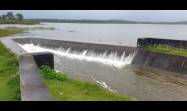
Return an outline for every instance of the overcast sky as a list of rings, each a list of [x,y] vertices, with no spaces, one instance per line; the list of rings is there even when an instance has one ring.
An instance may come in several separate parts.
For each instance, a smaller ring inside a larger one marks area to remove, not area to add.
[[[187,21],[187,10],[0,10],[0,15],[4,14],[9,11],[23,14],[25,18],[44,18],[63,19],[99,19],[103,20],[110,19],[119,19],[137,21],[165,21],[171,22],[169,21]]]

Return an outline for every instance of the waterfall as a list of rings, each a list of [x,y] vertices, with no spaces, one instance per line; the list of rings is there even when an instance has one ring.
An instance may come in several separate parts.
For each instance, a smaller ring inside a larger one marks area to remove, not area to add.
[[[98,54],[95,52],[87,50],[81,51],[83,52],[71,51],[71,47],[70,47],[66,49],[62,48],[63,47],[52,49],[54,48],[51,48],[43,47],[39,45],[35,45],[31,43],[27,43],[29,44],[17,44],[21,47],[26,51],[30,53],[38,52],[42,52],[47,51],[51,52],[59,56],[71,58],[69,59],[75,59],[88,61],[93,62],[98,62],[107,65],[113,66],[117,68],[121,68],[125,66],[126,65],[131,64],[132,61],[136,53],[137,52],[133,52],[127,56],[126,55],[124,50],[123,54],[119,57],[117,56],[117,52],[113,52],[108,55],[106,50],[103,54]]]

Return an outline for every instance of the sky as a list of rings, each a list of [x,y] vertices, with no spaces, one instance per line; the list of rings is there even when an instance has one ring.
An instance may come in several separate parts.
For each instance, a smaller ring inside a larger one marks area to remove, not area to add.
[[[20,13],[23,14],[26,19],[37,18],[57,19],[96,19],[100,20],[117,19],[127,20],[136,21],[141,21],[160,22],[166,22],[183,21],[187,21],[187,10],[0,10],[0,15],[4,14],[8,12]]]

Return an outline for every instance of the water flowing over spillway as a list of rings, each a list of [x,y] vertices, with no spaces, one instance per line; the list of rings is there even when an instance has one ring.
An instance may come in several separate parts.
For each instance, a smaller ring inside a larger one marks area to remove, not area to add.
[[[65,57],[69,57],[67,58],[73,59],[84,60],[92,62],[98,62],[107,65],[113,66],[119,68],[121,68],[125,66],[126,65],[131,64],[132,61],[136,53],[135,51],[127,56],[126,57],[125,50],[121,57],[119,57],[117,56],[117,52],[109,53],[111,54],[107,55],[107,51],[106,51],[102,54],[98,54],[92,51],[86,50],[79,52],[75,51],[71,51],[71,47],[64,49],[63,47],[57,48],[54,49],[50,48],[43,47],[38,44],[39,45],[35,45],[31,43],[32,44],[17,44],[21,47],[26,51],[30,53],[37,52],[39,52],[48,51],[60,56]]]

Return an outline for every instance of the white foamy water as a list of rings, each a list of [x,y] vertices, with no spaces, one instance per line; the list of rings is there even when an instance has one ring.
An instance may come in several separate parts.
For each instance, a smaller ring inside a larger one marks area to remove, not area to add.
[[[97,83],[99,84],[104,88],[112,92],[117,92],[113,90],[112,90],[110,86],[106,84],[106,82],[101,81],[94,79],[96,78],[91,77],[92,79],[93,80]]]
[[[121,68],[125,66],[126,65],[131,64],[132,61],[135,55],[135,52],[126,56],[124,51],[121,57],[117,57],[117,52],[113,53],[109,53],[111,54],[107,55],[106,56],[107,52],[105,52],[102,54],[97,54],[93,52],[89,53],[89,55],[85,55],[88,53],[88,50],[83,50],[85,51],[79,52],[71,51],[71,48],[65,49],[61,48],[55,49],[50,48],[42,47],[39,45],[35,45],[31,43],[32,44],[17,44],[21,47],[26,51],[30,53],[37,52],[41,52],[48,51],[60,56],[65,57],[67,57],[71,59],[75,59],[88,61],[93,62],[98,62],[107,65],[113,66],[119,68]]]

